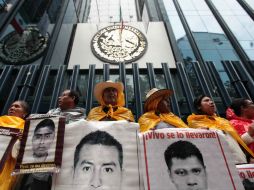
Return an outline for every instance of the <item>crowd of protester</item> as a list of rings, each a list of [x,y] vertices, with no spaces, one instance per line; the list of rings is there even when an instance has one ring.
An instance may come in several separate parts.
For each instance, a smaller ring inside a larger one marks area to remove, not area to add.
[[[234,99],[231,106],[226,111],[226,118],[219,117],[216,111],[216,107],[211,97],[204,95],[197,97],[193,103],[196,112],[188,116],[186,123],[179,117],[172,113],[170,101],[170,97],[174,92],[167,89],[161,89],[153,88],[147,93],[144,105],[144,114],[138,120],[140,127],[140,132],[145,132],[149,130],[154,130],[164,128],[194,128],[211,129],[216,130],[223,135],[228,143],[236,164],[250,163],[253,162],[254,154],[254,105],[251,100],[243,98]],[[94,91],[94,96],[100,105],[91,110],[86,117],[84,108],[78,107],[79,100],[79,96],[76,91],[67,89],[59,96],[57,108],[49,111],[48,114],[62,116],[66,117],[66,124],[82,119],[101,121],[109,121],[126,120],[130,122],[134,122],[134,117],[131,111],[124,107],[125,103],[124,96],[124,85],[120,82],[107,81],[96,84]],[[15,176],[11,176],[11,172],[14,168],[18,150],[18,141],[13,147],[12,154],[9,155],[0,176],[0,190],[7,190],[13,189],[28,190],[46,190],[51,188],[52,178],[52,173],[28,174],[24,175],[21,179],[17,180]],[[18,100],[12,103],[6,115],[0,117],[0,126],[2,126],[20,129],[20,139],[22,136],[22,132],[24,128],[25,120],[30,114],[29,105],[24,101]]]

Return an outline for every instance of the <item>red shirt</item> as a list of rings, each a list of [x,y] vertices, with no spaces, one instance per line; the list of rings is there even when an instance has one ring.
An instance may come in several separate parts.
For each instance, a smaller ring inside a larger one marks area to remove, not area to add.
[[[247,132],[248,132],[249,125],[250,126],[253,122],[253,120],[247,119],[240,117],[236,116],[232,109],[228,108],[226,111],[226,116],[227,118],[230,122],[232,126],[233,126],[240,136],[241,136]],[[250,149],[254,152],[254,141],[253,143],[247,144]]]

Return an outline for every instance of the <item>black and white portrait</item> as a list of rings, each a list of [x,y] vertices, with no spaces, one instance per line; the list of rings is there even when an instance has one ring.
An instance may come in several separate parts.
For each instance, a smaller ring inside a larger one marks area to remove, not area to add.
[[[97,121],[95,122],[79,121],[67,125],[66,127],[64,148],[63,161],[61,171],[56,177],[55,190],[94,190],[98,189],[123,190],[139,190],[140,186],[139,173],[139,166],[137,146],[138,141],[137,136],[138,125],[134,123],[130,123],[126,121],[107,122]]]
[[[62,162],[63,147],[65,126],[65,117],[50,117],[44,114],[34,114],[33,117],[27,119],[24,130],[21,142],[19,153],[17,158],[17,162],[15,167],[14,174],[25,173],[48,172],[58,172]]]
[[[36,163],[49,162],[53,162],[55,157],[56,140],[57,130],[58,123],[56,121],[55,123],[53,119],[46,118],[39,121],[40,122],[32,121],[30,123],[31,127],[30,128],[26,144],[25,154],[24,155],[22,163]]]
[[[108,133],[104,131],[98,130],[90,133],[83,138],[77,146],[75,150],[74,157],[74,184],[80,184],[81,181],[85,181],[90,189],[103,189],[108,188],[112,190],[117,190],[121,189],[122,173],[123,155],[123,151],[122,146],[113,136]]]
[[[197,189],[202,190],[207,190],[211,189],[216,190],[231,190],[235,188],[243,190],[243,187],[233,161],[233,156],[232,156],[227,143],[224,138],[212,130],[192,129],[158,129],[160,130],[149,131],[140,135],[141,143],[142,155],[141,159],[142,161],[144,180],[144,185],[146,190],[193,190]]]
[[[208,186],[207,181],[207,176],[206,167],[203,160],[203,157],[199,149],[192,143],[188,141],[184,141],[180,140],[175,142],[168,146],[164,154],[165,161],[167,165],[168,169],[168,173],[170,178],[172,182],[175,186],[177,190],[193,190],[197,189],[202,190],[207,190]]]

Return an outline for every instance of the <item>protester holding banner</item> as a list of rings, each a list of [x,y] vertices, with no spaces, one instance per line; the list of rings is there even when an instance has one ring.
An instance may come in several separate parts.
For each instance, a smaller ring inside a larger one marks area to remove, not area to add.
[[[101,104],[101,106],[93,108],[89,113],[87,120],[108,121],[123,120],[134,121],[134,118],[132,112],[128,109],[124,107],[125,103],[124,94],[123,92],[124,88],[123,83],[119,82],[105,81],[107,82],[101,82],[97,84],[96,85],[94,89],[94,95],[99,103]]]
[[[63,116],[66,118],[66,122],[67,124],[71,122],[76,121],[80,119],[84,119],[85,117],[85,109],[77,106],[79,102],[79,96],[77,92],[73,90],[65,89],[59,97],[58,100],[58,108],[50,110],[48,113],[48,114],[52,115]]]
[[[141,133],[152,129],[167,128],[186,128],[188,127],[178,116],[174,115],[171,111],[170,101],[169,97],[172,95],[173,91],[166,89],[162,89],[160,90],[156,88],[153,88],[148,92],[146,96],[146,100],[144,106],[145,114],[143,114],[139,119],[140,129]]]
[[[19,129],[23,132],[25,120],[24,119],[28,116],[29,112],[29,108],[28,104],[24,101],[16,101],[11,104],[11,105],[8,111],[8,114],[0,117],[0,126],[5,127]],[[3,169],[0,174],[0,189],[3,190],[10,190],[13,186],[15,182],[16,178],[17,177],[11,176],[11,173],[14,168],[16,161],[15,156],[16,158],[15,152],[17,151],[13,150],[13,154],[8,155],[8,157],[6,161]]]
[[[194,128],[203,128],[216,129],[222,131],[226,140],[228,143],[232,153],[233,153],[235,162],[236,164],[245,163],[247,162],[245,154],[244,154],[239,145],[239,144],[253,157],[254,157],[253,153],[243,141],[233,127],[229,122],[229,121],[216,115],[215,110],[216,108],[214,103],[212,99],[209,97],[205,95],[201,95],[194,100],[194,106],[197,110],[197,114],[193,114],[188,117],[187,119],[189,127]]]
[[[243,141],[247,144],[250,149],[254,152],[254,104],[251,100],[244,98],[238,98],[234,100],[233,101],[230,107],[230,108],[227,109],[226,114],[227,118],[230,122],[231,124],[236,130],[241,137]]]
[[[54,172],[58,172],[61,166],[62,148],[62,144],[64,140],[65,123],[65,119],[62,117],[50,117],[44,114],[40,116],[38,113],[37,118],[34,115],[33,118],[28,118],[26,126],[24,130],[23,136],[20,149],[19,154],[15,168],[15,174],[24,174],[22,180],[17,189],[20,190],[50,190],[52,183],[52,176]]]

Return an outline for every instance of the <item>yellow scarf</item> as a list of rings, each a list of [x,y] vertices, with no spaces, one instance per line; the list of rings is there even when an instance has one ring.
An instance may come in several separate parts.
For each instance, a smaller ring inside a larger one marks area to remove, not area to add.
[[[124,107],[119,106],[117,107],[112,107],[110,104],[109,106],[109,110],[106,114],[103,110],[104,107],[102,106],[96,107],[91,110],[90,110],[89,114],[87,118],[87,120],[95,120],[99,121],[106,117],[109,117],[116,120],[123,120],[134,121],[134,118],[132,112],[128,109]],[[114,112],[113,108],[117,108]]]
[[[191,114],[187,119],[187,120],[189,127],[194,128],[207,127],[213,129],[217,129],[225,131],[231,135],[247,152],[251,154],[252,157],[254,157],[254,154],[243,141],[235,130],[232,126],[229,121],[223,118],[219,117],[214,114],[213,116],[203,115],[199,115]]]
[[[1,173],[0,174],[0,189],[3,190],[10,190],[14,184],[16,179],[16,177],[15,176],[11,176],[11,172],[12,172],[16,163],[16,160],[9,155],[6,161],[3,169]],[[25,121],[22,119],[18,117],[12,116],[1,116],[0,119],[0,126],[5,127],[14,128],[22,130],[24,129],[24,125]]]
[[[138,122],[140,126],[140,131],[143,132],[147,131],[154,128],[158,123],[162,121],[174,126],[178,128],[188,128],[188,126],[177,116],[170,112],[171,113],[165,113],[157,115],[156,115],[154,111],[149,111],[151,112],[147,112],[140,117],[138,121]]]

